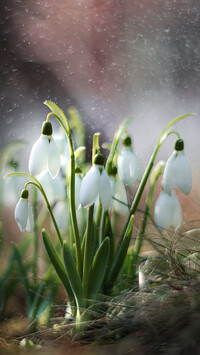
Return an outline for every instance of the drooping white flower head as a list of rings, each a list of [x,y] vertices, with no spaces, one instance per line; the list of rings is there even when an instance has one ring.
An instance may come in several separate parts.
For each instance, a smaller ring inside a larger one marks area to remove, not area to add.
[[[66,174],[67,165],[70,159],[70,153],[68,141],[66,135],[63,130],[64,129],[61,129],[58,134],[54,135],[54,139],[58,147],[60,155],[60,162],[61,168],[64,174]]]
[[[122,215],[127,215],[129,211],[128,204],[127,195],[126,190],[123,184],[120,180],[117,180],[116,183],[116,191],[114,197],[117,199],[113,201],[113,210]],[[120,201],[117,201],[118,200]]]
[[[130,186],[137,181],[140,181],[142,177],[143,171],[140,161],[136,153],[133,151],[131,138],[128,135],[123,141],[123,147],[119,155],[118,160],[118,172],[119,178],[123,183],[125,185]]]
[[[37,177],[38,180],[42,186],[46,194],[50,204],[52,205],[54,203],[60,200],[63,200],[66,196],[66,190],[64,181],[59,173],[54,179],[53,179],[48,170],[46,169],[45,168]],[[43,200],[43,198],[41,194],[40,195],[42,202]]]
[[[97,154],[94,158],[94,163],[83,179],[81,185],[79,199],[80,197],[80,202],[82,207],[88,207],[92,205],[96,200],[99,196],[101,202],[104,209],[108,210],[110,206],[112,197],[111,192],[111,187],[109,178],[105,170],[103,165],[104,159],[103,155]]]
[[[44,121],[42,129],[42,133],[39,139],[35,143],[32,148],[29,161],[29,169],[30,173],[34,176],[39,174],[46,168],[48,169],[52,177],[55,178],[59,171],[60,167],[60,159],[59,150],[52,136],[52,126],[50,122]]]
[[[28,190],[23,190],[21,194],[20,200],[18,202],[15,209],[15,219],[18,225],[21,232],[25,232],[25,228],[28,232],[31,232],[33,230],[34,226],[34,222],[32,208],[28,200]]]
[[[123,183],[116,177],[117,169],[112,169],[111,174],[113,175],[109,175],[110,182],[111,186],[112,197],[112,203],[110,207],[110,209],[111,209],[118,213],[118,214],[125,215],[129,212],[128,206],[127,195],[126,190]]]
[[[169,194],[163,191],[162,191],[155,204],[154,211],[154,217],[156,226],[161,230],[164,229],[169,229],[171,226],[174,230],[175,229],[179,227],[181,223],[181,208],[178,200],[174,194],[173,193],[169,193]]]
[[[75,173],[75,200],[76,210],[80,205],[80,198],[79,198],[81,186],[82,181],[81,170],[78,168],[76,168]]]
[[[174,151],[167,161],[165,167],[163,175],[162,184],[163,190],[168,193],[170,193],[172,189],[176,186],[185,194],[189,194],[192,188],[192,175],[189,163],[184,153],[184,143],[182,139],[180,139],[176,141],[175,145],[175,149]]]
[[[53,213],[57,223],[59,229],[62,230],[67,230],[68,227],[69,229],[69,211],[68,206],[66,201],[58,201],[54,207],[53,209]]]

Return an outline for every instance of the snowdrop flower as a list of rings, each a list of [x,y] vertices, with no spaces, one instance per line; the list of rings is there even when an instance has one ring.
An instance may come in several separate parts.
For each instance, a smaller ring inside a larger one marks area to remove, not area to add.
[[[170,229],[168,228],[172,227],[175,229],[179,227],[181,223],[181,210],[179,202],[175,195],[173,193],[169,193],[169,194],[163,191],[162,191],[155,204],[154,211],[154,215],[155,223],[159,229]]]
[[[192,176],[190,166],[187,159],[186,158],[184,152],[184,143],[182,139],[180,139],[176,141],[175,145],[175,149],[174,151],[167,161],[166,164],[163,175],[162,184],[163,190],[168,193],[176,186],[180,189],[179,190],[186,194],[186,195],[190,193],[192,186]]]
[[[60,157],[58,148],[52,136],[52,126],[50,122],[44,121],[42,128],[42,133],[39,139],[35,143],[32,148],[30,157],[29,162],[29,169],[30,173],[34,176],[41,173],[47,167],[50,173],[53,178],[58,174],[60,167]]]
[[[61,176],[59,175],[58,175],[53,179],[47,169],[45,169],[42,173],[37,176],[38,181],[39,181],[43,188],[51,205],[57,201],[59,200],[63,200],[66,196],[65,184]],[[43,198],[40,193],[41,200],[43,201]]]
[[[60,160],[61,168],[64,174],[66,174],[67,165],[70,159],[70,153],[68,141],[65,133],[64,132],[62,128],[61,129],[59,133],[59,134],[54,135],[54,139],[58,147],[60,155]]]
[[[109,176],[111,187],[112,196],[114,197],[110,208],[119,214],[124,215],[125,215],[129,212],[128,205],[126,190],[122,182],[116,178],[117,168],[111,171],[112,175]]]
[[[106,210],[108,210],[110,206],[112,197],[111,192],[111,187],[109,178],[105,170],[103,165],[104,161],[104,156],[98,153],[94,158],[94,163],[83,179],[81,185],[79,199],[80,197],[80,202],[82,207],[88,207],[92,205],[96,200],[99,197],[103,207]]]
[[[123,184],[120,180],[117,180],[116,183],[116,190],[114,196],[117,200],[113,200],[113,210],[122,215],[124,215],[128,214],[129,211],[128,206],[128,202],[127,197],[126,190]],[[119,202],[120,200],[122,202]],[[118,199],[119,201],[117,201]]]
[[[31,232],[33,230],[34,226],[34,222],[32,208],[28,200],[28,194],[29,196],[28,190],[23,190],[21,194],[20,200],[18,202],[15,209],[15,219],[18,225],[21,232],[25,232],[25,228],[28,232]]]
[[[132,146],[132,141],[131,139],[128,135],[123,141],[123,147],[119,155],[118,160],[118,172],[119,178],[124,184],[129,186],[136,182],[141,180],[143,172],[142,169],[140,161],[136,153],[133,151]]]
[[[81,169],[77,168],[76,167],[75,174],[75,202],[76,210],[80,205],[80,200],[79,198],[81,186],[82,180],[81,173],[82,173]]]
[[[61,230],[65,230],[68,228],[69,224],[69,211],[68,206],[66,201],[58,201],[53,209],[53,213],[57,223],[59,229]]]

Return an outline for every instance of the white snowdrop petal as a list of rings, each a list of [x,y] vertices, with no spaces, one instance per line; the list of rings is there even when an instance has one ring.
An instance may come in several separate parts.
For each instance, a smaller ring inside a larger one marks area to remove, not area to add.
[[[173,225],[174,229],[176,229],[181,225],[182,217],[181,208],[179,202],[177,198],[174,194],[172,194],[173,198],[173,206],[174,204],[173,211],[173,222],[172,227]]]
[[[135,177],[135,179],[139,182],[141,181],[143,174],[143,170],[140,159],[139,158],[137,154],[133,151],[132,154],[133,152],[134,161]]]
[[[80,203],[79,194],[80,196],[80,191],[82,180],[79,174],[75,174],[75,200],[76,210],[79,207]]]
[[[54,194],[54,201],[52,202],[55,202],[59,200],[63,200],[66,196],[66,189],[65,185],[64,180],[59,173],[53,180],[52,178],[52,186]]]
[[[66,196],[65,185],[61,175],[58,175],[53,179],[50,174],[48,170],[46,169],[38,176],[37,177],[38,180],[42,186],[46,194],[50,204],[52,204],[59,200],[63,200]],[[43,203],[44,200],[42,195],[40,194],[40,199]]]
[[[192,188],[192,175],[189,163],[186,157],[185,156],[184,152],[179,152],[174,162],[174,174],[177,186],[180,190],[181,191],[187,195],[188,194],[189,194]]]
[[[34,220],[32,208],[29,202],[28,203],[28,217],[27,222],[26,229],[28,232],[32,232],[34,228]]]
[[[32,148],[29,160],[29,168],[30,174],[34,176],[41,173],[42,170],[47,166],[48,160],[48,154],[49,146],[48,137],[44,135],[41,135],[40,137],[35,143]]]
[[[110,180],[107,174],[107,173],[103,167],[102,173],[101,171],[100,179],[99,194],[102,205],[104,209],[104,210],[108,210],[110,207],[112,201],[112,197],[111,190]]]
[[[173,194],[168,194],[163,191],[160,195],[155,204],[154,211],[154,215],[155,223],[159,229],[169,229],[170,227],[177,228],[178,226],[178,222],[182,223],[180,222],[182,221],[178,218],[180,217],[179,203],[177,204],[178,201]]]
[[[78,225],[79,227],[80,235],[84,235],[85,230],[86,228],[87,214],[87,210],[81,207],[79,207],[76,211]]]
[[[28,200],[26,199],[20,198],[20,199],[17,204],[15,210],[15,219],[18,225],[21,232],[25,232],[24,231],[26,228],[28,216]]]
[[[111,187],[111,192],[112,196],[114,196],[116,192],[116,178],[113,176],[109,176],[110,183]]]
[[[117,200],[113,200],[113,210],[114,210],[118,213],[122,215],[126,215],[129,212],[128,205],[126,190],[122,182],[120,181],[116,181],[116,192],[114,196],[114,197],[122,202],[123,203],[118,202]]]
[[[43,188],[50,204],[53,204],[55,201],[54,196],[54,192],[52,187],[53,183],[53,179],[50,174],[48,170],[46,169],[38,176],[37,177],[38,181],[39,181]],[[42,195],[40,193],[41,201],[43,202],[44,200]]]
[[[66,230],[69,224],[69,212],[67,204],[65,201],[61,201],[57,202],[53,210],[53,213],[57,223],[59,229],[62,230]]]
[[[98,196],[99,192],[100,179],[100,175],[99,166],[97,165],[93,165],[87,173],[83,179],[81,185],[79,198],[82,207],[88,207],[92,205],[94,203]]]
[[[130,168],[130,164],[131,154],[130,150],[124,149],[123,148],[120,154],[119,153],[118,162],[118,174],[121,181],[126,185],[130,185],[132,182]]]
[[[138,180],[140,180],[142,175],[142,170],[140,162],[138,157],[134,152],[127,148],[123,148],[118,158],[118,174],[120,179],[124,184],[129,186],[131,185]]]
[[[169,194],[171,192],[175,185],[174,168],[173,170],[175,159],[176,159],[175,154],[174,152],[168,159],[165,166],[163,174],[162,183],[162,187],[165,192]]]
[[[53,178],[55,178],[59,172],[60,168],[60,155],[59,150],[52,136],[49,144],[48,157],[48,168],[50,173]]]

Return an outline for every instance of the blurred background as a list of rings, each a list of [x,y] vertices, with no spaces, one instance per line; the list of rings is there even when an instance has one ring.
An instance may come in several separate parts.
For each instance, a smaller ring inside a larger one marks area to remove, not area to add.
[[[144,168],[148,161],[157,139],[164,126],[174,117],[194,111],[197,116],[180,122],[177,127],[185,142],[185,150],[192,166],[194,181],[194,187],[191,196],[186,200],[189,212],[194,203],[197,209],[196,219],[199,211],[200,138],[199,140],[200,126],[199,116],[200,106],[200,4],[198,0],[85,0],[73,2],[69,0],[45,0],[41,1],[25,0],[1,0],[0,8],[1,24],[1,53],[0,118],[1,122],[0,139],[1,148],[8,142],[18,138],[26,139],[29,143],[26,151],[28,154],[33,143],[37,139],[48,110],[43,104],[44,99],[52,100],[66,112],[69,105],[75,105],[83,119],[87,134],[87,139],[91,147],[92,134],[97,130],[102,132],[102,141],[112,140],[113,134],[121,120],[131,116],[130,132],[133,136],[134,146],[142,161]],[[174,138],[171,137],[160,151],[159,157],[165,159],[172,153]],[[26,156],[25,163],[29,160]]]

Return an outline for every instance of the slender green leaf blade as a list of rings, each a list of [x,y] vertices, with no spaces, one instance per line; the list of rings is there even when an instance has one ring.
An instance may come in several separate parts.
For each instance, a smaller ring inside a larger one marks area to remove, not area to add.
[[[109,237],[106,237],[102,243],[97,251],[92,264],[90,272],[88,290],[88,296],[90,299],[94,299],[99,290],[102,285],[104,279],[108,261],[110,250],[110,241]]]
[[[42,231],[42,235],[44,243],[46,249],[50,259],[58,276],[63,284],[65,288],[69,298],[69,299],[71,303],[74,299],[73,294],[68,277],[65,269],[64,266],[61,261],[58,254],[53,246],[47,233],[46,230],[43,229]]]
[[[80,277],[76,267],[75,262],[71,254],[71,252],[66,241],[64,241],[63,244],[63,253],[66,270],[69,280],[71,287],[73,291],[77,306],[77,308],[85,308],[86,303],[85,302],[84,292],[83,289]]]
[[[119,125],[119,126],[116,132],[115,133],[113,141],[111,147],[109,155],[107,160],[106,167],[107,172],[109,173],[110,168],[112,165],[114,156],[116,152],[117,148],[117,147],[122,136],[125,131],[127,126],[130,122],[130,118],[125,120]]]
[[[113,262],[111,269],[108,275],[108,277],[106,283],[106,289],[110,289],[112,288],[117,277],[123,265],[125,258],[127,254],[128,249],[130,242],[132,233],[134,216],[131,216],[126,232],[120,247],[118,250]]]

